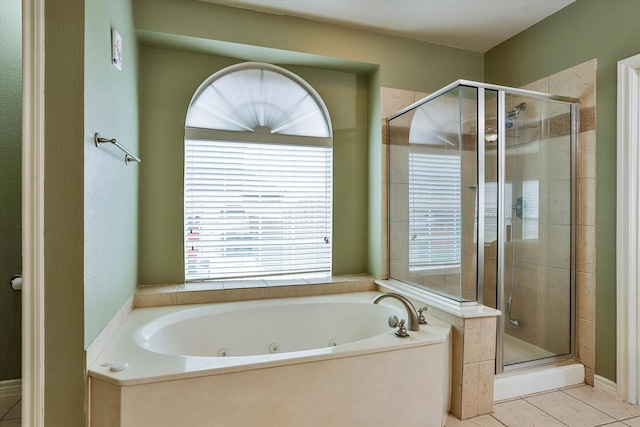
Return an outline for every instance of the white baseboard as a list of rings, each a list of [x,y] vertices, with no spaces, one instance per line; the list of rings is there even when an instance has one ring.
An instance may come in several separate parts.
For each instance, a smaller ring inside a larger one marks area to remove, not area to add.
[[[617,383],[608,379],[598,375],[594,375],[594,388],[598,390],[602,391],[615,397],[617,394]]]
[[[0,397],[21,396],[22,392],[22,383],[21,379],[12,380],[0,381]]]

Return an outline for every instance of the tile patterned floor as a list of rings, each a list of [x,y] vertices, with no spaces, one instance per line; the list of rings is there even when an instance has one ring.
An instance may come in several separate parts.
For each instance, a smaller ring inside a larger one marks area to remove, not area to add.
[[[586,385],[572,387],[541,393],[516,399],[495,403],[493,413],[470,419],[461,421],[450,415],[446,423],[446,427],[501,427],[505,426],[514,427],[590,427],[597,426],[620,427],[640,427],[640,405],[631,405],[618,401],[612,396]]]
[[[514,427],[589,427],[596,426],[619,427],[640,427],[640,405],[630,405],[616,400],[611,396],[588,385],[582,385],[500,402],[494,404],[494,410],[492,414],[461,421],[450,415],[444,427],[501,427],[505,426]],[[20,397],[15,395],[8,397],[0,397],[0,427],[20,427],[21,416]]]
[[[20,396],[7,396],[5,397],[0,397],[0,427],[21,427],[21,411]]]

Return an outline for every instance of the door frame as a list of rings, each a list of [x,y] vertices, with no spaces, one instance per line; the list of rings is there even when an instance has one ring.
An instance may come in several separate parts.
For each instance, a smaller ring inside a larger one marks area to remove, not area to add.
[[[640,279],[638,265],[640,261],[640,218],[638,211],[640,204],[640,175],[637,170],[640,165],[640,119],[640,54],[618,62],[617,69],[618,74],[617,93],[617,219],[616,239],[617,343],[617,371],[616,386],[618,399],[634,404],[639,403],[640,383],[640,373],[638,368],[640,361],[640,317],[638,313],[640,309]]]
[[[44,368],[45,364],[44,351],[45,342],[44,331],[44,97],[44,57],[44,1],[22,0],[23,105],[22,148],[22,269],[23,279],[22,302],[22,404],[21,410],[22,426],[44,427]]]

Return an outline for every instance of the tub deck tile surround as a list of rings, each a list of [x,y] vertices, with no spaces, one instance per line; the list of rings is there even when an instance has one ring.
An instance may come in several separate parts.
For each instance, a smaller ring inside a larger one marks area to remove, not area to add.
[[[140,286],[136,292],[134,299],[134,307],[148,307],[187,304],[210,303],[291,297],[320,295],[377,290],[372,276],[362,275],[346,275],[344,276],[333,276],[304,279],[280,279],[234,280],[195,282],[176,285]]]
[[[134,307],[140,307],[153,306],[172,305],[176,305],[176,293],[178,288],[178,284],[169,284],[171,285],[151,286],[140,286],[134,295]]]
[[[130,297],[116,313],[85,351],[86,367],[91,366],[105,347],[116,333],[129,314],[131,313],[134,307],[134,297]]]
[[[466,419],[489,413],[493,411],[496,330],[497,319],[501,312],[482,305],[455,306],[456,304],[447,305],[445,301],[441,301],[426,291],[397,282],[377,280],[378,288],[381,292],[398,292],[408,297],[417,308],[428,304],[428,313],[431,318],[451,326],[452,351],[450,412],[460,419]]]

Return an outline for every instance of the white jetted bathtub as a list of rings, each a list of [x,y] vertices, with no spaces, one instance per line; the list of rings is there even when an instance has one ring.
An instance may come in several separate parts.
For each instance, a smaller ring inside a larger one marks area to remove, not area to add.
[[[143,308],[134,309],[90,370],[90,426],[257,426],[261,427],[364,426],[443,426],[449,409],[450,353],[450,328],[441,326],[421,325],[420,331],[409,331],[410,338],[398,338],[386,322],[391,314],[407,320],[406,310],[399,302],[389,297],[373,305],[377,292],[240,302]]]

